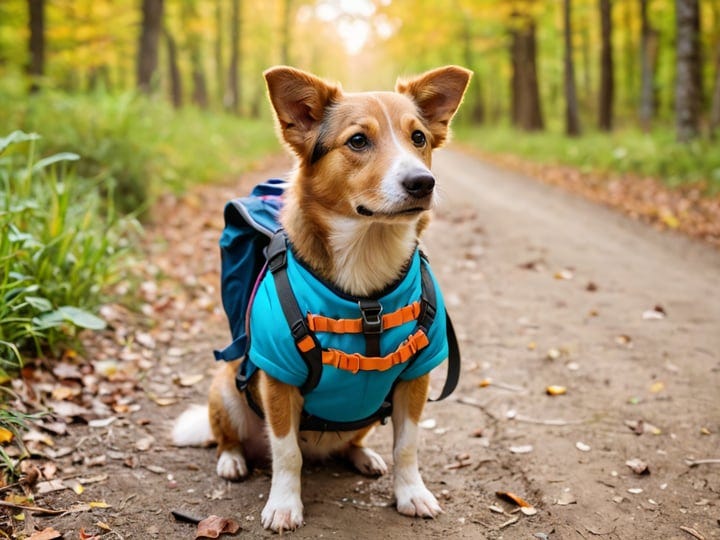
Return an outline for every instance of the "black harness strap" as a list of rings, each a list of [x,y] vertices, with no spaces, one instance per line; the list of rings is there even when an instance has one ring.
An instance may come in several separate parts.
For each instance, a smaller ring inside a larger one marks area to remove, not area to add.
[[[319,382],[322,371],[322,351],[320,345],[315,336],[308,328],[305,319],[298,305],[287,275],[287,234],[281,230],[273,236],[267,249],[268,268],[272,273],[276,289],[284,315],[290,328],[296,346],[308,369],[308,377],[300,388],[302,395],[307,394],[316,387]],[[315,345],[311,348],[301,348],[300,343],[310,338]]]

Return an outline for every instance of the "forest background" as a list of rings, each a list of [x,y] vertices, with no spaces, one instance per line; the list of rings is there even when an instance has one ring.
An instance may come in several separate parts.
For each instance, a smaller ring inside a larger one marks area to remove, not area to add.
[[[30,358],[54,359],[66,352],[80,331],[105,327],[97,309],[111,296],[132,288],[117,286],[127,275],[142,227],[156,197],[200,183],[233,179],[279,149],[265,96],[263,70],[275,64],[289,64],[341,82],[347,90],[391,89],[396,78],[452,62],[474,70],[472,83],[455,123],[456,141],[484,155],[571,168],[594,178],[652,179],[697,201],[717,201],[720,190],[720,147],[715,136],[720,128],[720,0],[391,0],[6,0],[0,3],[0,302],[0,384],[9,393],[22,365]],[[668,228],[682,227],[685,218],[681,210],[649,209]],[[23,411],[1,410],[0,429],[13,434],[23,422]],[[0,450],[9,471],[17,464]]]

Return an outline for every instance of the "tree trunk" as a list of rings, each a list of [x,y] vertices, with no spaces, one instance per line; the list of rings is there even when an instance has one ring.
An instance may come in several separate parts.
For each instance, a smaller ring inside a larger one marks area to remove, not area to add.
[[[194,104],[203,109],[207,108],[209,100],[208,95],[205,72],[203,62],[201,42],[202,37],[196,29],[198,16],[197,10],[196,0],[187,0],[182,2],[181,15],[181,20],[186,31],[186,46],[190,61],[192,86],[191,99]]]
[[[634,39],[635,31],[635,25],[633,19],[633,10],[635,6],[635,2],[625,0],[619,4],[623,7],[623,28],[621,34],[624,37],[623,42],[623,50],[624,50],[622,66],[624,71],[622,79],[624,83],[623,94],[625,104],[627,109],[632,110],[636,107],[636,80],[637,71],[636,67],[637,57],[637,46]]]
[[[215,28],[216,38],[214,44],[215,82],[217,90],[216,98],[218,103],[224,106],[226,88],[225,77],[223,51],[224,47],[224,32],[223,2],[219,0],[215,0]]]
[[[474,76],[470,87],[471,91],[471,111],[470,115],[472,123],[477,124],[482,124],[485,119],[485,109],[483,99],[482,89],[477,71],[474,69],[473,38],[471,23],[472,20],[468,14],[463,14],[463,28],[462,32],[463,52],[465,67],[474,70]]]
[[[173,106],[177,109],[181,108],[183,104],[183,96],[182,79],[178,62],[178,50],[176,42],[170,31],[166,25],[164,32],[167,50],[167,55],[168,69],[170,81],[170,89]]]
[[[716,131],[720,128],[720,42],[719,40],[716,46],[715,70],[715,77],[714,88],[711,102],[710,119],[710,129],[712,134],[715,135]]]
[[[283,65],[290,65],[290,60],[289,53],[291,37],[291,22],[292,0],[283,0],[283,7],[281,25],[280,48],[280,63]]]
[[[571,0],[564,0],[563,4],[564,24],[564,81],[566,134],[569,136],[579,136],[581,131],[580,126],[574,68],[572,36],[572,23]]]
[[[137,61],[137,81],[138,87],[142,92],[151,93],[157,85],[155,77],[157,71],[159,42],[163,24],[163,0],[142,0],[142,22]]]
[[[27,68],[27,72],[31,79],[29,88],[31,93],[35,93],[40,89],[39,80],[44,74],[45,54],[45,0],[28,0],[29,18],[29,47],[30,61]]]
[[[241,93],[241,89],[239,77],[241,57],[240,52],[241,26],[241,0],[232,0],[231,22],[230,51],[230,63],[228,73],[228,85],[225,105],[228,110],[236,114],[240,114]]]
[[[641,66],[641,86],[639,115],[641,127],[645,132],[649,131],[655,115],[655,74],[657,63],[659,38],[658,31],[650,25],[647,11],[649,0],[640,0],[641,30],[641,52],[640,56]]]
[[[614,77],[613,68],[612,39],[612,17],[611,19],[612,7],[611,0],[600,0],[601,37],[600,86],[598,116],[598,126],[601,131],[611,131],[613,126]]]
[[[511,55],[512,67],[511,90],[511,112],[513,124],[526,131],[535,131],[544,129],[537,74],[536,63],[537,52],[534,21],[530,16],[513,13],[514,24],[511,30]]]
[[[676,0],[676,51],[677,61],[675,106],[677,138],[679,142],[687,142],[699,135],[700,129],[701,91],[700,25],[699,0]]]

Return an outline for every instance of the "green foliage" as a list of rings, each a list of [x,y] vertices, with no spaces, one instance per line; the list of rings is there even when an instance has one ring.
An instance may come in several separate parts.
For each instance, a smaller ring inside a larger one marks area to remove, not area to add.
[[[42,132],[44,137],[36,143],[42,154],[70,151],[84,156],[76,165],[77,175],[114,194],[114,204],[119,212],[140,215],[147,210],[154,196],[169,189],[181,190],[192,184],[212,181],[240,174],[256,160],[279,148],[270,120],[251,120],[189,108],[176,112],[166,103],[130,93],[113,96],[100,92],[76,95],[48,92],[28,98],[0,89],[0,115],[12,128]]]
[[[709,194],[720,193],[720,153],[715,150],[713,141],[698,140],[690,144],[676,143],[674,130],[666,129],[657,129],[648,135],[632,128],[613,133],[585,132],[581,138],[569,139],[559,132],[525,133],[506,126],[475,128],[460,126],[455,129],[456,140],[469,144],[489,153],[512,154],[541,163],[570,165],[585,171],[628,173],[657,177],[672,186],[697,183],[705,186]]]
[[[105,324],[90,312],[101,303],[105,288],[119,278],[119,256],[123,253],[130,219],[117,219],[112,206],[103,199],[99,182],[79,179],[67,164],[80,158],[74,153],[61,153],[38,159],[35,153],[37,135],[17,131],[0,140],[0,278],[0,381],[19,368],[25,351],[40,353],[43,349],[73,337],[78,328],[101,329]]]

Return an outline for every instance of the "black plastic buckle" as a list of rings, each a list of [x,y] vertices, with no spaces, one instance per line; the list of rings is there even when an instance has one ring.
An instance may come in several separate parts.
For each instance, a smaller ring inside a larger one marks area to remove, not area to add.
[[[301,319],[292,324],[291,328],[291,333],[295,341],[297,342],[301,340],[310,334],[309,328],[307,326],[304,319]]]
[[[287,259],[286,250],[283,250],[276,253],[270,253],[268,261],[268,267],[272,273],[278,270],[287,266]]]
[[[358,304],[361,312],[362,318],[363,334],[380,334],[383,330],[383,321],[381,315],[383,310],[382,305],[374,301],[359,300]]]

